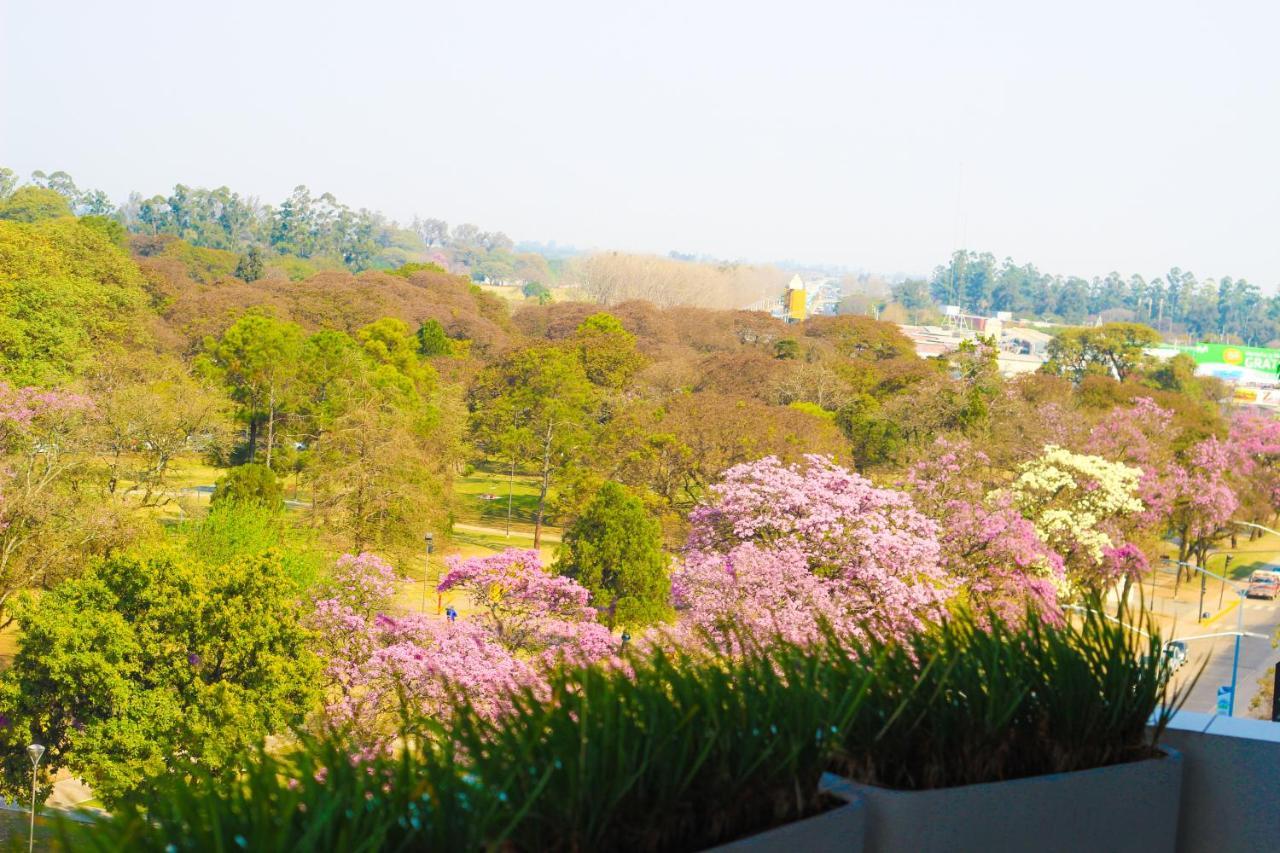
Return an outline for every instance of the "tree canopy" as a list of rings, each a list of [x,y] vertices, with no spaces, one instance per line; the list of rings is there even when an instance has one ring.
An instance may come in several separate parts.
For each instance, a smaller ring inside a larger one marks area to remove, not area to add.
[[[575,580],[590,591],[593,606],[607,614],[607,624],[641,626],[664,619],[669,615],[669,559],[663,551],[661,526],[638,498],[617,482],[606,482],[578,518],[565,530],[555,567],[559,573]]]
[[[34,741],[47,746],[46,773],[65,767],[87,780],[105,803],[114,804],[145,787],[154,777],[181,770],[183,761],[194,761],[215,772],[234,771],[236,758],[267,735],[300,723],[316,698],[317,663],[301,628],[293,589],[276,556],[266,554],[212,567],[175,554],[111,559],[39,597],[25,597],[17,611],[23,637],[12,667],[0,679],[7,724],[0,733],[6,745],[2,766],[7,797],[29,787],[31,770],[23,746]]]

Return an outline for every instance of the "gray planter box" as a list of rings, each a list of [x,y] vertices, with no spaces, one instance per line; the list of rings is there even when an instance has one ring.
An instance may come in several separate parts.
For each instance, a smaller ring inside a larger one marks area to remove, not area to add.
[[[1164,757],[1076,772],[932,790],[904,791],[854,783],[850,786],[867,802],[866,852],[871,853],[931,853],[945,851],[1035,851],[1041,853],[1052,851],[1133,851],[1137,853],[1173,853],[1176,846],[1183,763],[1181,753],[1166,747]]]
[[[845,804],[821,814],[713,848],[705,853],[862,853],[867,819],[866,805],[846,780],[825,773],[821,785],[824,791],[846,802]]]

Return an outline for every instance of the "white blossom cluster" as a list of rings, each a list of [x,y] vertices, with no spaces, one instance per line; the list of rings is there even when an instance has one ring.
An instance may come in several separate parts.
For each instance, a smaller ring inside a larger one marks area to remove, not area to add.
[[[1040,457],[1021,466],[1011,488],[1015,503],[1036,526],[1038,532],[1047,542],[1081,552],[1097,563],[1101,561],[1105,550],[1113,546],[1113,541],[1102,527],[1104,522],[1142,512],[1145,508],[1137,493],[1142,471],[1138,468],[1091,455],[1079,454],[1055,445],[1047,445]]]

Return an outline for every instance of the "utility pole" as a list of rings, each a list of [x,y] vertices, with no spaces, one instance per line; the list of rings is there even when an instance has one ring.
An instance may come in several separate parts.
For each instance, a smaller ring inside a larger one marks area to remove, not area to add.
[[[1204,613],[1204,599],[1206,588],[1207,574],[1202,572],[1201,577],[1199,603],[1197,614],[1197,622],[1198,624],[1202,622]]]

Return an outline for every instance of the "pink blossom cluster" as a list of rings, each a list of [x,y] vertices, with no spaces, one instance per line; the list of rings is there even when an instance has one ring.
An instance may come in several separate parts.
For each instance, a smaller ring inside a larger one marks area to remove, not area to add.
[[[533,550],[509,549],[493,556],[467,559],[455,556],[447,559],[449,570],[436,589],[441,592],[459,590],[465,593],[473,605],[481,611],[480,617],[496,640],[513,651],[542,649],[551,643],[550,636],[564,634],[564,625],[595,624],[596,612],[589,606],[590,592],[571,578],[549,573],[542,568],[538,552]],[[555,630],[547,630],[554,624]]]
[[[546,667],[567,663],[582,664],[616,654],[618,641],[594,619],[595,611],[586,606],[587,591],[569,579],[551,576],[539,565],[536,552],[511,550],[491,557],[470,560],[454,559],[439,589],[464,589],[480,610],[477,615],[453,622],[420,614],[392,615],[386,612],[397,583],[394,569],[375,554],[347,555],[339,560],[326,595],[315,602],[309,620],[325,663],[329,694],[324,716],[330,724],[353,726],[373,749],[386,742],[402,713],[447,717],[462,698],[488,716],[504,713],[513,689],[541,686]]]
[[[991,465],[989,457],[966,439],[938,438],[932,448],[932,454],[919,460],[908,469],[905,486],[915,497],[916,505],[932,516],[938,515],[953,501],[980,501],[984,493],[984,478],[980,473]]]
[[[816,639],[824,623],[843,633],[855,633],[862,630],[863,609],[841,580],[820,577],[812,572],[804,553],[792,547],[771,548],[750,542],[734,547],[729,553],[692,552],[673,578],[673,600],[683,617],[684,627],[702,630],[731,643],[740,632],[754,638],[780,637],[790,642],[803,643]]]
[[[0,424],[5,422],[20,427],[25,427],[46,416],[92,410],[93,404],[89,397],[64,391],[24,387],[16,388],[0,379]]]
[[[716,624],[737,617],[727,606],[745,593],[758,606],[800,621],[788,631],[806,634],[816,619],[836,617],[845,624],[864,625],[885,635],[899,635],[941,615],[951,587],[941,564],[936,524],[915,509],[909,494],[879,487],[823,456],[807,456],[803,464],[785,465],[773,456],[730,468],[711,492],[711,500],[693,511],[685,562],[673,578],[679,603],[694,622]],[[743,571],[768,591],[753,592],[738,578]],[[802,564],[809,574],[797,572]]]
[[[1138,494],[1145,508],[1135,520],[1140,526],[1149,527],[1161,524],[1171,510],[1179,490],[1178,475],[1169,441],[1174,413],[1148,397],[1138,397],[1127,407],[1113,409],[1091,430],[1086,443],[1087,452],[1112,460],[1136,466],[1142,470]]]
[[[1007,494],[997,493],[986,501],[949,501],[945,509],[945,521],[940,538],[943,565],[959,582],[964,595],[979,612],[991,609],[1009,623],[1017,623],[1025,614],[1028,607],[1035,608],[1051,620],[1059,618],[1058,595],[1065,578],[1064,559],[1041,539],[1034,524],[1020,514]]]
[[[1188,539],[1202,539],[1212,536],[1235,516],[1240,503],[1229,479],[1240,456],[1230,444],[1212,436],[1190,447],[1184,464],[1176,467],[1173,472],[1175,499],[1172,514],[1175,524]]]
[[[1238,461],[1235,476],[1237,480],[1241,480],[1245,490],[1259,497],[1255,502],[1255,511],[1264,508],[1272,514],[1280,513],[1280,420],[1257,413],[1243,413],[1236,416],[1231,423],[1228,440],[1237,453]]]

